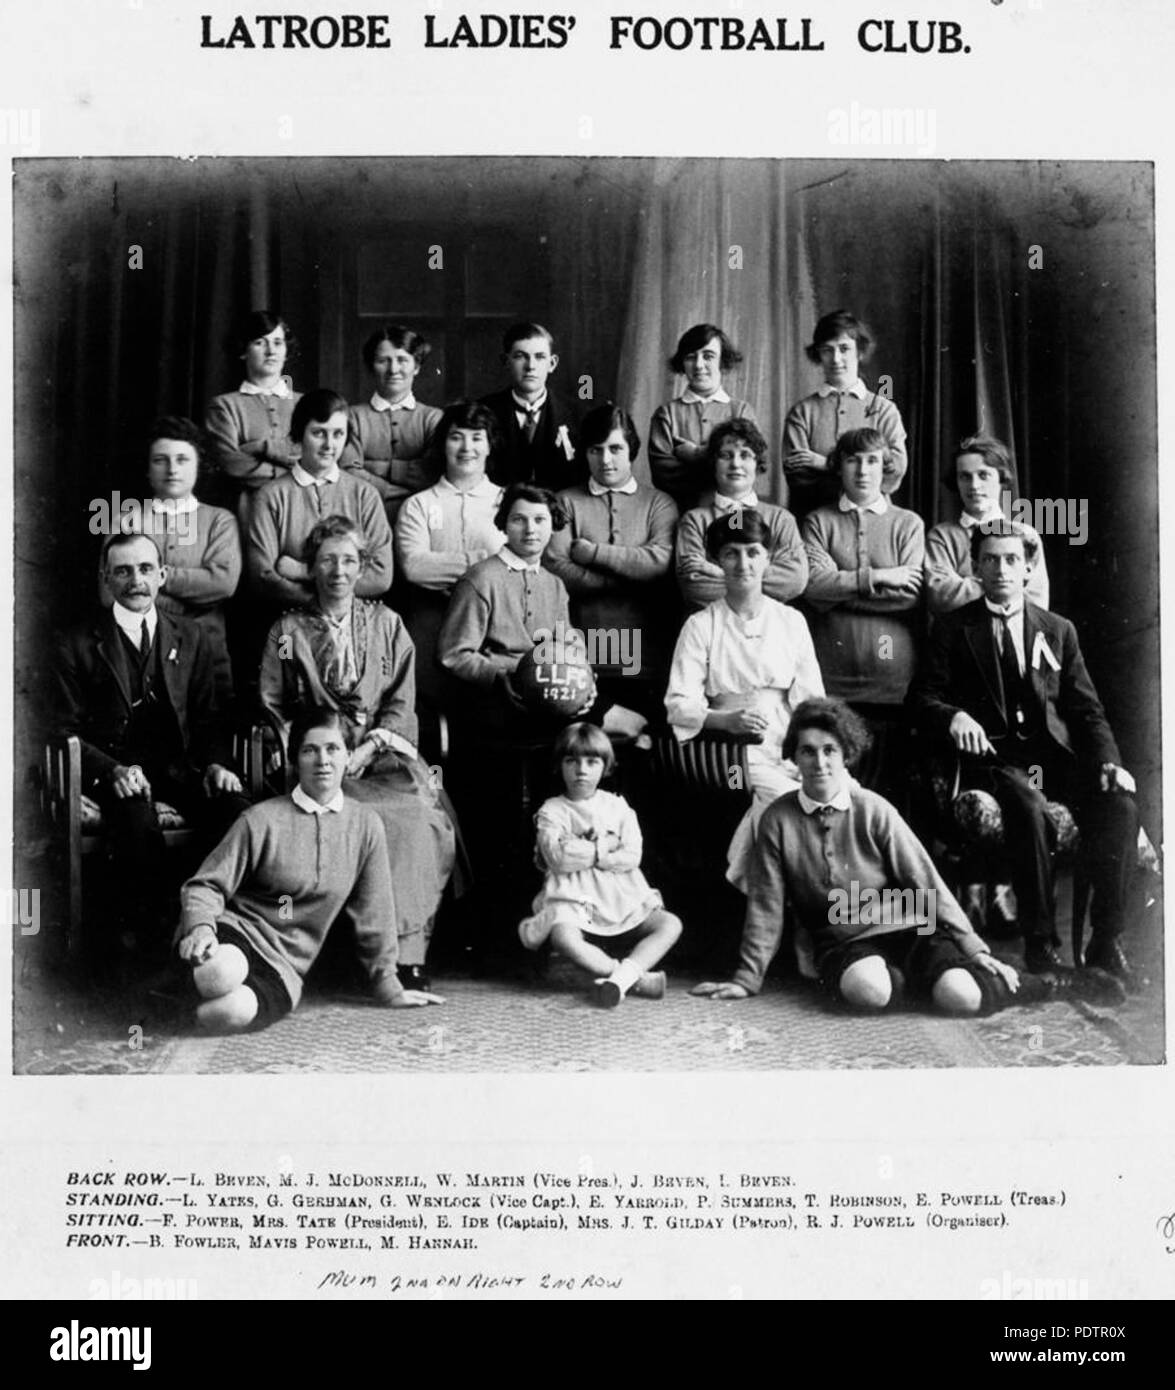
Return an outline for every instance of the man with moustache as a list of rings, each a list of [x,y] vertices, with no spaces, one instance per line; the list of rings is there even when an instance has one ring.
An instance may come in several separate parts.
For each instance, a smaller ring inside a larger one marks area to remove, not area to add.
[[[190,620],[163,612],[155,602],[168,574],[153,537],[139,534],[115,534],[102,546],[101,571],[114,605],[93,621],[68,633],[61,642],[55,665],[56,734],[81,740],[82,790],[100,805],[107,834],[114,892],[107,924],[125,948],[142,932],[166,945],[170,930],[164,848],[156,802],[171,804],[212,845],[247,805],[239,775],[230,767],[231,747],[214,676],[214,656],[201,630]]]

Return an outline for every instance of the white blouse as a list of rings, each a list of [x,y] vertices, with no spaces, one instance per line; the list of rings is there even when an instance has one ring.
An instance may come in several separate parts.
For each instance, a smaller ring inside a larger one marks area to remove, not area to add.
[[[669,720],[678,739],[684,742],[700,733],[709,710],[759,707],[772,723],[763,748],[777,756],[792,710],[805,699],[824,695],[824,685],[807,623],[797,610],[766,597],[757,616],[746,621],[734,612],[723,598],[687,618],[677,641],[665,700]]]

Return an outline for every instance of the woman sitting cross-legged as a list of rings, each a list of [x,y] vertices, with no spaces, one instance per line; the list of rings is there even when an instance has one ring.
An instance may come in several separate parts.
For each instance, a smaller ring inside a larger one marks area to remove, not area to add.
[[[315,606],[287,613],[271,627],[260,674],[260,701],[286,730],[299,708],[311,704],[339,710],[355,743],[347,761],[345,791],[350,798],[371,804],[383,824],[395,890],[394,917],[402,983],[427,988],[424,965],[435,916],[455,863],[456,843],[454,825],[428,767],[418,754],[413,645],[399,616],[384,604],[354,596],[368,557],[364,539],[349,518],[331,515],[314,527],[306,543],[306,561],[315,585]]]
[[[193,967],[192,980],[203,1002],[197,1007],[197,1021],[209,1030],[229,1032],[261,1029],[293,1010],[301,999],[304,978],[317,957],[335,920],[348,919],[377,1003],[392,1007],[442,1003],[440,996],[402,988],[397,977],[397,939],[390,904],[394,901],[384,836],[377,815],[342,792],[348,757],[346,724],[336,710],[310,708],[295,721],[290,736],[290,753],[298,771],[298,785],[292,793],[256,805],[246,810],[181,891],[182,916],[176,939],[179,958]]]
[[[779,949],[785,926],[806,928],[811,935],[820,982],[836,999],[865,1011],[879,1011],[895,1003],[906,990],[947,1013],[966,1015],[991,1012],[1015,1001],[1029,1003],[1048,997],[1056,987],[1040,977],[1024,976],[994,957],[976,934],[919,840],[888,801],[857,784],[848,771],[869,741],[864,722],[839,699],[813,699],[795,709],[782,749],[798,766],[802,785],[770,805],[759,823],[738,968],[729,982],[699,984],[692,993],[719,999],[742,999],[759,992],[767,969]]]

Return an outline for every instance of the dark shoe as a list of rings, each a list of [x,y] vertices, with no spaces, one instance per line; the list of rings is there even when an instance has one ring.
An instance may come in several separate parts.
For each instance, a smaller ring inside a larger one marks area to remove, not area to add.
[[[596,982],[594,989],[594,998],[597,1005],[603,1008],[616,1008],[624,997],[619,985],[610,979],[604,979]]]
[[[1034,974],[1052,973],[1066,969],[1057,950],[1050,942],[1033,940],[1027,943],[1025,949],[1025,969]]]
[[[1061,991],[1059,974],[1034,974],[1023,972],[1019,974],[1018,987],[1009,1002],[1016,1006],[1029,1006],[1048,1002],[1057,997]]]
[[[1085,1002],[1098,1007],[1115,1008],[1125,1003],[1127,995],[1125,984],[1121,978],[1098,966],[1088,964],[1083,968],[1074,972],[1071,991],[1074,995]]]
[[[1132,980],[1134,973],[1122,947],[1114,937],[1101,940],[1094,938],[1086,954],[1087,965],[1106,972],[1127,984]]]
[[[1019,980],[1019,987],[1012,999],[1016,1005],[1027,1006],[1062,999],[1077,1000],[1101,1008],[1119,1007],[1126,1000],[1126,991],[1121,982],[1104,970],[1088,967],[1078,970],[1062,967],[1042,973],[1021,973]]]
[[[397,976],[404,990],[427,991],[431,990],[431,980],[425,972],[424,967],[419,965],[403,965],[397,967]]]

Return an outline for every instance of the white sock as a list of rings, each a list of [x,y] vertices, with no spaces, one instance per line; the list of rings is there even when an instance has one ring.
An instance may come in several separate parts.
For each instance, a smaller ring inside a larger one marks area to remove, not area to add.
[[[629,959],[625,959],[616,966],[609,978],[614,983],[620,988],[622,994],[626,994],[643,972]]]

